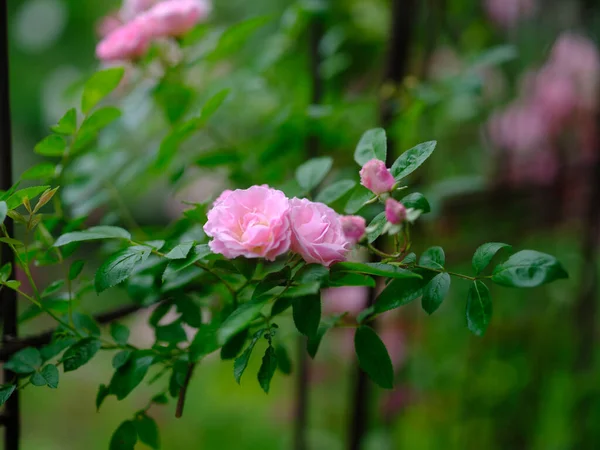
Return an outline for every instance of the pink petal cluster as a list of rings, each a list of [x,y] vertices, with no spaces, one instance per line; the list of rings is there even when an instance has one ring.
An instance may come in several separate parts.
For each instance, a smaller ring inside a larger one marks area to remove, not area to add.
[[[153,40],[168,37],[178,37],[186,33],[199,22],[207,17],[210,11],[210,7],[206,0],[129,0],[124,5],[120,15],[124,23],[118,24],[113,20],[102,24],[101,32],[104,38],[96,47],[96,55],[101,61],[134,60],[144,55]]]
[[[365,233],[366,227],[366,221],[363,217],[359,216],[343,216],[341,219],[343,232],[347,239],[354,243],[356,243],[361,240]]]
[[[407,214],[406,208],[403,204],[396,200],[392,198],[387,198],[385,205],[385,213],[387,221],[393,224],[400,224],[406,220]]]
[[[570,159],[580,158],[585,161],[593,151],[593,142],[589,141],[591,123],[598,107],[597,99],[599,95],[600,83],[600,55],[594,44],[587,38],[571,33],[565,33],[558,38],[553,47],[549,58],[539,70],[526,73],[522,79],[520,96],[517,100],[492,116],[488,124],[489,137],[494,146],[507,151],[506,163],[510,182],[516,184],[545,184],[551,182],[557,174],[560,165],[559,154],[560,143],[563,137],[568,134],[580,139],[575,148],[582,149],[579,155],[569,155]]]
[[[383,161],[376,159],[372,159],[365,164],[360,171],[361,183],[362,185],[374,193],[378,195],[389,192],[392,190],[395,183],[394,177]]]
[[[485,0],[484,6],[487,14],[494,23],[503,28],[513,28],[520,20],[529,18],[533,16],[537,10],[537,0]]]
[[[351,250],[352,244],[345,235],[342,226],[340,216],[331,208],[321,203],[312,202],[306,199],[295,198],[290,200],[290,218],[292,225],[292,250],[301,255],[306,262],[321,264],[328,267],[337,262],[345,261],[347,253]]]
[[[243,190],[225,191],[217,198],[208,214],[208,220],[204,227],[206,234],[213,238],[209,244],[212,251],[231,259],[240,256],[248,258],[264,258],[271,260],[291,250],[301,255],[306,262],[329,266],[334,263],[344,261],[354,242],[344,234],[342,223],[343,217],[324,204],[296,198],[290,200],[282,192],[263,185]]]
[[[234,258],[241,256],[248,258],[264,258],[272,260],[290,249],[291,237],[289,216],[290,206],[287,197],[280,191],[263,186],[254,186],[245,190],[226,191],[218,198],[213,207],[208,213],[208,220],[204,227],[206,234],[214,239],[208,244],[213,252],[222,254],[228,258]]]

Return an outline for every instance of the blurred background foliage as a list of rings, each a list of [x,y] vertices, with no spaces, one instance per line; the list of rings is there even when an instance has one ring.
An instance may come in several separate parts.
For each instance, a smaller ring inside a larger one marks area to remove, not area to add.
[[[591,183],[584,166],[599,155],[578,165],[559,159],[558,175],[513,179],[507,174],[506,155],[490,142],[488,125],[491,115],[520,95],[523,74],[545,62],[557,37],[566,30],[585,32],[593,29],[595,13],[583,2],[571,0],[541,1],[536,11],[507,26],[480,0],[432,0],[403,3],[411,18],[408,67],[401,85],[382,84],[382,71],[388,59],[391,9],[390,1],[332,0],[227,0],[214,3],[211,20],[190,35],[186,72],[173,71],[160,86],[151,69],[122,87],[123,119],[99,139],[97,152],[82,158],[64,195],[81,215],[116,201],[109,193],[116,188],[137,222],[145,226],[164,227],[182,211],[181,200],[204,201],[227,187],[267,183],[294,193],[295,185],[286,182],[306,156],[306,135],[316,136],[320,153],[336,157],[333,179],[356,172],[351,155],[362,132],[378,124],[381,99],[393,98],[395,117],[388,131],[399,151],[426,140],[438,140],[438,150],[414,181],[432,200],[433,212],[416,232],[417,253],[432,244],[445,247],[450,267],[468,271],[470,255],[484,241],[510,242],[516,248],[534,247],[556,255],[570,271],[570,280],[532,291],[492,290],[495,316],[485,338],[471,336],[464,324],[465,287],[458,280],[440,311],[428,318],[416,301],[386,321],[398,362],[398,388],[393,392],[371,391],[369,432],[363,449],[543,449],[598,448],[600,429],[589,433],[585,446],[579,446],[581,403],[586,403],[585,421],[594,424],[600,419],[596,341],[593,318],[598,297],[581,306],[581,268],[595,262],[583,259],[582,241],[589,232],[584,216]],[[77,99],[81,84],[99,65],[94,56],[99,19],[120,6],[117,1],[99,0],[9,0],[12,110],[17,174],[36,162],[32,147]],[[192,382],[185,417],[175,421],[170,408],[153,408],[166,449],[291,449],[295,389],[293,376],[275,378],[272,393],[266,397],[252,379],[235,385],[230,366],[213,359],[200,366]],[[24,392],[23,425],[24,449],[105,449],[112,431],[149,397],[151,389],[146,387],[119,405],[113,398],[96,414],[93,401],[98,385],[111,375],[106,354],[76,373],[58,392],[28,389]],[[311,366],[310,449],[344,449],[352,403],[353,368],[345,331],[339,329]],[[206,101],[225,88],[230,90],[226,101],[203,131],[184,143],[165,166],[148,170],[148,158],[155,156],[171,120],[199,111]],[[211,60],[209,50],[223,29],[255,15],[257,31]],[[319,73],[324,82],[320,105],[312,104],[311,43],[314,22],[319,24]],[[123,292],[113,291],[100,297],[90,296],[84,304],[91,313],[128,301]],[[146,313],[127,319],[136,340],[152,342]],[[181,111],[160,111],[161,88],[182,96]],[[42,319],[23,323],[23,333],[36,332],[51,325]],[[570,156],[579,152],[578,141],[569,135],[560,142]],[[545,163],[536,156],[523,163],[535,168]],[[593,338],[591,354],[580,336]],[[518,123],[507,132],[520,134]]]

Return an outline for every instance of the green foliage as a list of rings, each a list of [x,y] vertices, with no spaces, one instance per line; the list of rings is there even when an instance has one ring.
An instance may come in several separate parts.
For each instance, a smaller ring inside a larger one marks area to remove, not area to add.
[[[385,289],[378,296],[374,306],[375,312],[380,313],[400,307],[413,301],[422,295],[423,289],[426,283],[425,279],[412,277],[410,278],[406,278],[396,279],[389,283]]]
[[[150,251],[149,247],[139,246],[134,246],[113,255],[102,264],[96,273],[94,286],[98,294],[126,280],[133,272],[137,265],[144,262],[148,258]]]
[[[367,239],[369,243],[375,242],[381,235],[383,233],[388,222],[387,221],[385,212],[381,212],[381,213],[374,217],[367,228]]]
[[[478,275],[488,266],[495,255],[501,250],[505,248],[509,250],[512,249],[510,245],[502,243],[487,243],[480,246],[476,251],[473,256],[472,261],[472,265],[475,272]]]
[[[4,385],[0,385],[0,406],[4,405],[8,400],[16,388],[16,385],[12,384],[2,384]]]
[[[466,315],[468,328],[476,335],[481,336],[484,334],[490,322],[492,314],[492,303],[488,288],[483,282],[478,280],[473,282],[473,283],[469,290],[467,300]]]
[[[274,348],[269,344],[262,359],[262,362],[257,375],[258,381],[261,387],[265,393],[269,392],[271,381],[277,369],[277,356]]]
[[[248,346],[244,351],[239,357],[235,359],[234,364],[234,377],[237,383],[240,384],[242,376],[248,365],[254,347],[258,341],[265,332],[263,328],[254,333],[250,342]]]
[[[451,279],[449,273],[439,273],[426,285],[423,291],[422,302],[422,307],[428,314],[432,314],[440,307],[449,290],[451,283]]]
[[[377,334],[372,328],[363,325],[356,330],[354,342],[356,354],[361,369],[365,371],[373,381],[381,387],[387,389],[393,389],[394,372],[391,360],[385,346]]]
[[[43,156],[54,157],[59,157],[63,155],[67,147],[67,142],[62,136],[58,135],[50,135],[37,144],[34,148],[35,153]]]
[[[52,364],[48,364],[39,371],[33,373],[30,379],[31,383],[35,386],[47,386],[55,390],[58,386],[59,378],[59,374],[58,370],[56,366]]]
[[[130,333],[129,328],[123,325],[113,321],[110,325],[110,333],[113,339],[117,344],[122,345],[126,345],[128,341]]]
[[[242,305],[231,314],[223,323],[217,332],[217,341],[221,346],[235,335],[248,327],[252,321],[260,315],[261,311],[268,301],[267,297],[263,296]]]
[[[536,287],[560,279],[569,278],[566,271],[557,259],[550,255],[531,250],[523,250],[513,255],[506,261],[495,268],[493,272],[492,281],[503,286],[525,288]]]
[[[356,186],[356,182],[352,180],[340,180],[328,186],[319,192],[315,199],[315,201],[327,204],[330,204],[342,198]]]
[[[112,226],[96,226],[83,231],[78,231],[67,233],[59,237],[54,244],[55,247],[61,247],[71,243],[108,239],[121,239],[128,240],[132,237],[129,232],[121,228]]]
[[[7,216],[8,208],[8,206],[6,202],[4,201],[0,201],[0,225],[3,224]]]
[[[440,247],[431,247],[421,254],[419,261],[419,265],[428,268],[436,270],[444,269],[445,261],[445,255],[443,249]]]
[[[404,178],[413,172],[423,164],[435,150],[437,143],[436,141],[430,141],[418,145],[404,152],[392,165],[391,172],[395,179],[398,181]]]
[[[155,357],[149,351],[139,350],[133,353],[125,364],[117,369],[113,375],[109,385],[109,390],[110,394],[115,395],[118,400],[122,400],[128,396],[142,381],[147,373],[150,367],[155,362]]]
[[[137,414],[134,423],[139,441],[153,449],[159,449],[160,445],[159,432],[158,427],[154,419],[149,416],[144,412]]]
[[[371,275],[384,276],[395,279],[414,278],[419,279],[422,277],[415,273],[390,264],[378,263],[363,263],[343,262],[335,265],[332,270],[333,273],[338,272],[353,272]]]
[[[111,68],[97,72],[86,82],[82,96],[81,108],[84,114],[87,114],[101,101],[117,87],[121,81],[124,75],[124,68],[120,67],[115,68]]]
[[[42,358],[39,351],[35,348],[29,347],[16,352],[4,365],[4,369],[9,370],[17,374],[29,374],[36,371],[42,363]]]
[[[430,213],[431,209],[430,205],[427,199],[423,194],[419,193],[412,193],[402,198],[400,201],[406,208],[412,208],[416,210],[422,211],[422,213]]]
[[[67,372],[74,371],[90,361],[100,349],[102,345],[101,341],[93,337],[89,337],[81,340],[69,347],[64,354],[62,359],[64,363],[64,371]]]
[[[324,179],[331,170],[333,163],[333,159],[329,157],[323,157],[319,158],[315,158],[308,161],[297,168],[296,173],[296,179],[301,188],[303,188],[305,192],[309,192],[316,188]]]
[[[313,295],[309,296],[295,298],[292,303],[293,309],[293,319],[296,327],[299,332],[309,337],[316,335],[321,319],[321,300],[319,295]]]
[[[387,154],[387,140],[385,130],[381,128],[377,128],[366,131],[362,136],[355,150],[354,159],[361,167],[374,158],[385,162]]]
[[[134,450],[138,438],[137,433],[137,429],[135,424],[132,420],[127,420],[120,425],[117,429],[112,436],[109,447],[109,450]]]
[[[369,190],[361,185],[357,185],[352,191],[352,193],[346,204],[344,211],[347,214],[354,214],[356,213],[365,206],[365,204],[371,201],[375,198],[374,194]]]

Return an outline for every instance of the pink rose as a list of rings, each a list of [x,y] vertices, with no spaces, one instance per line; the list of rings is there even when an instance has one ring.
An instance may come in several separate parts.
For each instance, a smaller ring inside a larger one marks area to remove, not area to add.
[[[125,21],[129,21],[133,19],[156,4],[159,0],[125,0],[121,8],[120,13],[121,18]]]
[[[292,250],[302,256],[306,262],[321,264],[328,267],[336,262],[345,261],[352,244],[344,234],[341,218],[334,210],[323,204],[312,202],[306,199],[295,198],[289,201],[291,206],[290,219],[292,226]]]
[[[534,15],[537,9],[537,0],[485,0],[485,8],[487,13],[491,20],[501,27],[506,28],[514,27],[520,20],[528,18]]]
[[[272,260],[289,250],[291,237],[289,215],[290,208],[289,201],[282,192],[265,186],[254,186],[245,190],[225,191],[215,202],[212,209],[208,213],[208,220],[204,227],[206,234],[214,239],[208,244],[213,252],[222,254],[227,258],[231,259],[240,256],[248,258],[264,258]]]
[[[116,29],[106,36],[98,45],[96,49],[96,54],[99,59],[105,61],[128,60],[136,59],[144,55],[149,46],[149,42],[148,23],[144,20],[137,19]]]
[[[324,312],[328,314],[338,314],[348,312],[353,316],[357,315],[367,306],[368,292],[368,288],[363,286],[342,286],[344,287],[339,287],[324,289],[322,292]]]
[[[100,38],[103,38],[107,36],[111,33],[115,31],[123,25],[120,19],[114,15],[107,15],[99,20],[97,24],[96,29],[97,33]]]
[[[401,224],[405,219],[406,221],[407,213],[406,209],[403,204],[392,198],[387,198],[385,206],[385,213],[387,221],[393,224]]]
[[[210,9],[208,3],[203,0],[169,0],[159,3],[142,15],[153,23],[152,32],[154,37],[179,36],[183,35],[191,29],[201,20],[208,16]]]
[[[353,243],[357,243],[364,236],[366,227],[366,222],[364,218],[360,216],[341,216],[342,227],[345,237]]]
[[[395,183],[394,178],[391,173],[387,168],[384,162],[377,159],[372,159],[363,166],[360,172],[361,184],[374,193],[378,195],[391,191]]]

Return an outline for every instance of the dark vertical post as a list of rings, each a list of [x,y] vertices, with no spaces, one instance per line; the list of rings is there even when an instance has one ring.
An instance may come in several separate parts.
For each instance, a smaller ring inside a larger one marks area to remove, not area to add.
[[[12,144],[10,110],[8,36],[8,9],[7,0],[2,0],[0,7],[0,189],[7,190],[12,186]],[[19,392],[15,391],[4,406],[5,443],[4,450],[18,450],[19,446],[20,427],[19,406]],[[17,335],[17,296],[15,291],[8,289],[1,289],[0,297],[3,327],[2,332],[2,344],[6,343],[16,339]],[[14,256],[9,248],[4,248],[1,254],[0,265],[10,263],[15,266]],[[5,224],[9,234],[13,235],[13,227],[12,220],[7,218]],[[3,375],[5,383],[15,375],[5,370]]]
[[[308,413],[309,405],[309,388],[310,362],[306,348],[307,340],[303,335],[297,341],[298,366],[296,372],[296,402],[294,438],[293,445],[294,450],[307,450]],[[318,14],[312,17],[308,27],[309,59],[309,67],[311,83],[311,104],[316,105],[322,102],[324,90],[323,82],[320,72],[320,66],[321,60],[319,52],[319,46],[323,33],[322,19]],[[319,139],[314,133],[308,132],[306,139],[306,159],[316,158],[319,153]]]
[[[390,36],[383,76],[383,86],[392,85],[395,89],[390,92],[396,92],[406,74],[409,61],[410,42],[412,33],[412,26],[416,19],[416,0],[392,0]],[[355,370],[355,382],[352,395],[352,414],[348,430],[348,450],[360,450],[362,441],[368,429],[369,421],[369,381],[366,374],[361,370],[356,362]],[[395,97],[391,96],[380,99],[379,120],[382,127],[388,129],[397,113],[398,104]],[[395,155],[395,141],[388,136],[388,145],[387,162],[388,168],[392,165]],[[376,299],[377,293],[375,289],[369,289],[368,304],[370,307]],[[383,89],[384,94],[389,90]]]

